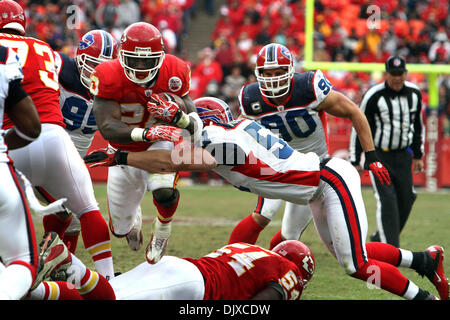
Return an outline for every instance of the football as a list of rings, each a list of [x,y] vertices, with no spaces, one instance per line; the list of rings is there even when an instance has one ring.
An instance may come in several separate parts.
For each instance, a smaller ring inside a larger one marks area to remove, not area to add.
[[[162,99],[162,100],[175,102],[183,112],[187,113],[187,109],[183,99],[180,97],[172,93],[167,92],[164,92],[156,94]]]

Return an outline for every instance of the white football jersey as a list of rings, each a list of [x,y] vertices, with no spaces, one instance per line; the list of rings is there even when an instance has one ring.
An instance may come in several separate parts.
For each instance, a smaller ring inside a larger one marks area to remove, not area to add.
[[[202,147],[211,153],[219,165],[213,170],[223,177],[240,190],[251,192],[267,198],[280,199],[299,204],[305,204],[309,202],[317,191],[320,180],[320,161],[318,156],[313,152],[304,154],[294,150],[283,140],[279,138],[269,130],[263,127],[258,123],[247,119],[243,119],[226,124],[206,126],[203,131]]]
[[[5,111],[5,101],[8,96],[9,88],[9,84],[13,81],[19,79],[23,79],[23,74],[19,60],[18,55],[11,49],[0,45],[0,162],[9,162],[9,159],[7,155],[7,147],[4,141],[4,130],[2,130],[3,126],[3,119]]]

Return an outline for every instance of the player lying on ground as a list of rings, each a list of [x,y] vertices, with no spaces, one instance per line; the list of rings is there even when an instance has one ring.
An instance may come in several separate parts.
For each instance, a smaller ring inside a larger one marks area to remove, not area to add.
[[[41,264],[36,281],[41,281],[52,274],[64,274],[67,281],[56,281],[42,282],[29,294],[28,298],[42,300],[79,300],[83,299],[122,300],[205,300],[290,299],[299,299],[305,286],[314,273],[314,258],[308,247],[299,241],[291,240],[283,242],[270,251],[257,246],[243,243],[237,243],[225,246],[199,259],[164,256],[157,264],[150,264],[146,261],[127,272],[117,276],[109,281],[94,271],[88,269],[80,260],[70,253],[56,233],[44,234],[44,239],[41,243]]]
[[[189,148],[181,142],[173,151],[117,152],[111,155],[104,152],[93,152],[85,158],[85,162],[106,165],[128,165],[152,172],[183,171],[200,168],[204,164],[204,169],[212,169],[240,190],[248,191],[267,198],[282,199],[294,203],[310,205],[317,231],[324,244],[335,257],[348,275],[366,281],[373,277],[373,270],[379,270],[379,287],[407,299],[435,299],[433,295],[419,287],[400,273],[396,266],[411,267],[422,275],[426,275],[438,290],[441,299],[448,299],[448,283],[443,270],[443,249],[439,246],[433,246],[422,252],[414,253],[382,243],[366,244],[367,228],[367,219],[361,189],[359,174],[349,162],[338,158],[327,158],[322,160],[314,153],[305,154],[295,151],[284,141],[257,123],[247,119],[232,121],[230,111],[224,109],[225,103],[218,104],[212,100],[210,108],[198,113],[204,124],[201,141],[196,141],[202,148]],[[167,138],[178,142],[181,137],[176,135],[178,129],[170,126],[162,126],[160,130],[168,130]]]

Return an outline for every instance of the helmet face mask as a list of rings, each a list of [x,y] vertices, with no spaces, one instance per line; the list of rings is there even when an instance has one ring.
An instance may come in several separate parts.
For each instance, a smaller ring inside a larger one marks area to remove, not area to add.
[[[91,30],[83,36],[77,49],[76,58],[76,62],[80,75],[80,79],[83,85],[87,88],[89,88],[90,82],[90,77],[96,66],[103,62],[117,58],[117,43],[110,33],[100,30]]]
[[[197,110],[197,112],[204,125],[205,126],[216,123],[227,123],[233,120],[233,118],[231,110],[227,103],[220,99],[213,97],[202,97],[194,100],[194,104]]]
[[[287,48],[279,44],[268,44],[261,49],[257,56],[255,72],[261,94],[268,98],[279,98],[289,93],[293,76],[295,72],[292,56]]]
[[[131,81],[137,84],[144,84],[154,79],[163,63],[165,55],[162,36],[158,29],[152,25],[144,22],[139,22],[131,25],[125,29],[120,40],[119,59],[121,65],[127,78]]]
[[[159,70],[163,62],[165,54],[161,50],[161,52],[152,53],[151,51],[145,50],[140,50],[138,47],[135,52],[128,51],[121,49],[119,51],[119,56],[120,62],[124,70],[126,75],[129,80],[135,83],[141,84],[146,83],[150,81],[155,77]]]

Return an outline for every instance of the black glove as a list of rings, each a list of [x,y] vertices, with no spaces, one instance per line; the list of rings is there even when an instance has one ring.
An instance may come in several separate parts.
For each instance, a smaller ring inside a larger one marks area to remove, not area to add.
[[[90,167],[102,166],[106,166],[125,165],[127,164],[127,160],[128,152],[108,150],[107,148],[103,148],[94,150],[88,154],[83,158],[85,163],[90,165]]]

